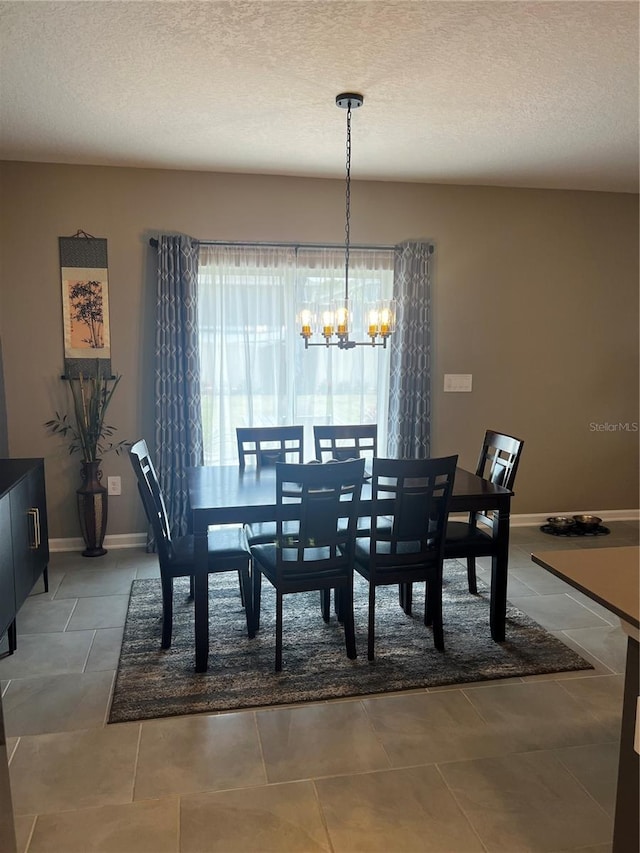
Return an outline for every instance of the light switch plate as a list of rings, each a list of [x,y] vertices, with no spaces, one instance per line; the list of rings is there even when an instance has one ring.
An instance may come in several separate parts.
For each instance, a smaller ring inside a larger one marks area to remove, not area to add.
[[[444,374],[444,392],[472,392],[472,374]]]
[[[112,495],[114,496],[121,495],[121,477],[117,476],[107,476],[107,489],[108,495]]]

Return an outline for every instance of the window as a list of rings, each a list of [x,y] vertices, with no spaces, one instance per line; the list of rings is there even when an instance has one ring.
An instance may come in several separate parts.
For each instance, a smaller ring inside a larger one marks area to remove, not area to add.
[[[205,464],[234,464],[237,460],[235,426],[271,426],[297,423],[305,425],[305,458],[312,458],[312,427],[314,423],[378,423],[380,450],[385,447],[389,373],[389,351],[380,347],[359,347],[346,351],[316,346],[305,351],[296,326],[296,308],[299,303],[330,301],[344,295],[344,251],[337,248],[303,248],[272,246],[201,245],[198,280],[198,314],[200,345],[201,390]],[[391,298],[393,286],[393,251],[384,249],[350,249],[349,291],[354,317],[352,336],[363,341],[364,304],[383,298]]]

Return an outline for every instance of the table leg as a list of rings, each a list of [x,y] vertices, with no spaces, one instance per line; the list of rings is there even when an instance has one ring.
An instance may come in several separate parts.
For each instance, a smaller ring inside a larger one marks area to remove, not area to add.
[[[496,543],[496,549],[492,557],[490,612],[490,625],[492,638],[497,642],[503,642],[505,638],[505,631],[509,549],[510,500],[504,506],[500,507],[497,511],[493,527],[493,536]]]
[[[194,612],[195,634],[195,672],[203,672],[207,671],[209,644],[208,625],[209,621],[208,606],[208,573],[207,569],[208,543],[207,529],[203,530],[194,534],[194,554],[196,570],[194,581]]]
[[[639,813],[640,787],[640,757],[634,748],[637,698],[640,690],[639,684],[640,660],[638,639],[628,636],[620,749],[612,853],[636,853],[640,848]]]

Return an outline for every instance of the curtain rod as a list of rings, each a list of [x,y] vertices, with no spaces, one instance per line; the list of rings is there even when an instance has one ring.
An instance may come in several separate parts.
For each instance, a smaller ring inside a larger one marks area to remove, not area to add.
[[[338,249],[344,249],[344,243],[331,244],[317,243],[260,242],[227,241],[218,240],[201,240],[197,242],[204,246],[217,246],[250,247],[270,247],[302,249],[317,249],[321,248]],[[396,247],[392,245],[375,245],[351,244],[350,248],[358,250],[392,250]],[[149,245],[154,248],[158,248],[158,242],[157,238],[149,238]]]

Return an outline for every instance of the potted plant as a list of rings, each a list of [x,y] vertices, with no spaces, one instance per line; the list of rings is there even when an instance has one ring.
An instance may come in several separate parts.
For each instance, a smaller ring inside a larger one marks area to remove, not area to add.
[[[72,409],[70,414],[55,412],[55,417],[44,424],[51,432],[69,439],[69,454],[80,453],[82,458],[81,467],[82,486],[76,490],[80,525],[86,547],[82,554],[86,556],[99,556],[107,553],[103,546],[107,520],[107,489],[101,484],[102,474],[100,467],[103,454],[113,450],[118,454],[130,445],[125,441],[115,442],[111,440],[116,428],[105,421],[106,413],[121,376],[105,377],[97,364],[95,375],[87,377],[80,373],[78,377],[63,377],[68,384],[72,401]]]

